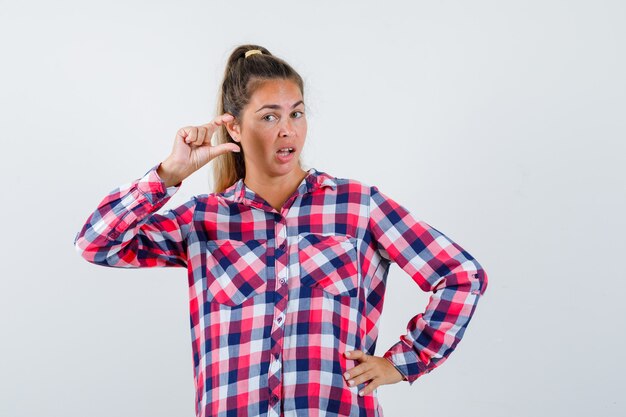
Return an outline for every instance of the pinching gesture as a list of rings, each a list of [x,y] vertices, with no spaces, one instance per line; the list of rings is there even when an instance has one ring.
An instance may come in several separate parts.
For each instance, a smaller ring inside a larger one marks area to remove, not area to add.
[[[162,162],[158,170],[158,174],[165,182],[168,187],[179,183],[206,164],[212,159],[222,154],[229,152],[240,152],[239,146],[234,143],[228,143],[211,146],[211,138],[218,127],[225,123],[233,120],[235,117],[228,113],[225,113],[214,118],[211,122],[198,126],[187,126],[179,129],[176,135],[172,151],[166,160]]]

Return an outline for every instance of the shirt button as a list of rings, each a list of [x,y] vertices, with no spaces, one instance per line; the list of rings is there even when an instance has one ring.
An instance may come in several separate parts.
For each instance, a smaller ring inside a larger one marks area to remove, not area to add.
[[[282,278],[279,279],[280,284],[285,285],[286,283],[286,279]]]
[[[283,251],[285,251],[286,247],[287,246],[286,241],[282,241],[284,242],[280,245],[280,249]]]
[[[272,404],[273,404],[277,403],[279,398],[278,397],[278,396],[274,394],[274,395],[271,396],[271,400]]]

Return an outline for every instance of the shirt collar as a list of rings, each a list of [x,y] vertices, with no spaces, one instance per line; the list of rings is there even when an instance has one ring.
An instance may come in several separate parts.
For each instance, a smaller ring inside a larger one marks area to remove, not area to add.
[[[319,171],[314,168],[310,168],[307,172],[307,174],[297,187],[296,195],[302,195],[313,192],[324,187],[329,187],[334,190],[337,186],[336,179],[323,171]],[[222,194],[225,199],[239,203],[255,206],[261,206],[267,203],[257,196],[255,192],[246,186],[242,177],[239,180],[225,190]]]

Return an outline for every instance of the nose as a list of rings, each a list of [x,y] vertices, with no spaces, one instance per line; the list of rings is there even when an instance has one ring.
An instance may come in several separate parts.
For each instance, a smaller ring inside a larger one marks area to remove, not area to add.
[[[293,123],[292,121],[289,117],[283,124],[282,122],[279,132],[279,136],[282,137],[289,137],[294,135],[295,134],[295,130],[293,128]]]

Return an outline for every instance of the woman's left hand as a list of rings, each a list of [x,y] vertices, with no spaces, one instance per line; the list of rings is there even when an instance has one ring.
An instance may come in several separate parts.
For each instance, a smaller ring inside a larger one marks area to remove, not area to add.
[[[346,358],[359,361],[359,365],[347,370],[343,375],[349,386],[355,386],[365,382],[369,382],[359,393],[361,396],[369,394],[380,385],[396,383],[404,379],[403,375],[399,372],[391,362],[385,358],[376,356],[368,355],[364,352],[359,350],[353,351],[345,351]]]

